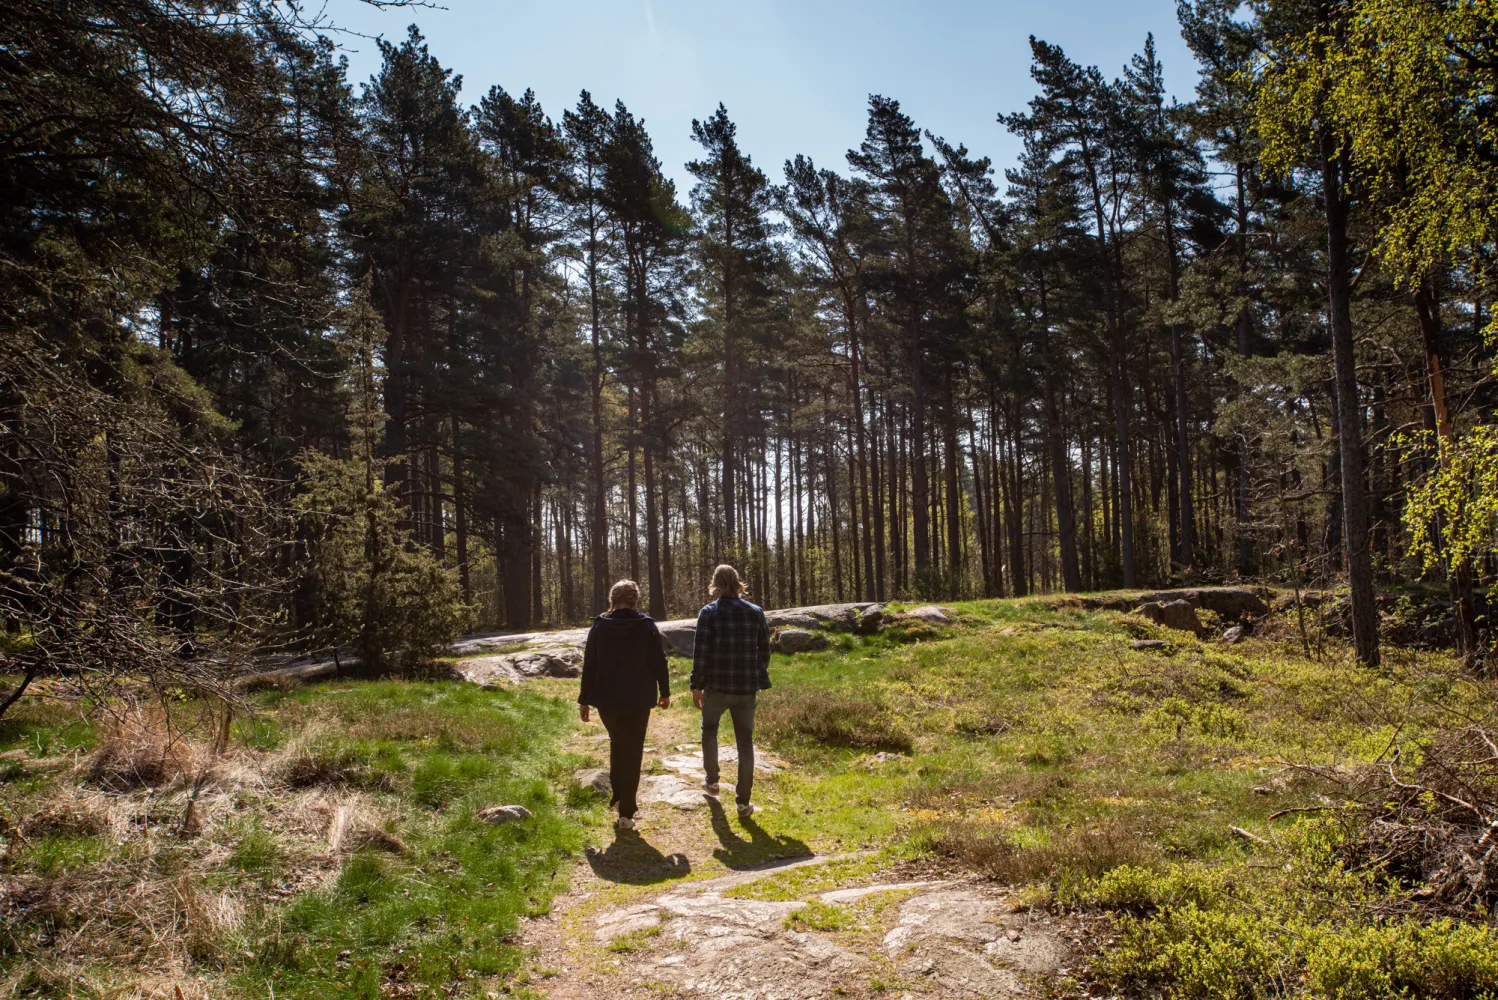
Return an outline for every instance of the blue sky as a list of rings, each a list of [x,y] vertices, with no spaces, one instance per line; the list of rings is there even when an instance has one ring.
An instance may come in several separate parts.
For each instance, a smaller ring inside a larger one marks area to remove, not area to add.
[[[800,152],[811,156],[821,166],[845,170],[844,153],[862,139],[868,94],[894,96],[919,126],[993,159],[1000,170],[1012,164],[1020,146],[996,121],[996,114],[1022,110],[1033,93],[1028,42],[1030,34],[1061,45],[1072,58],[1116,76],[1153,30],[1171,90],[1184,101],[1192,94],[1197,75],[1189,51],[1179,37],[1172,0],[925,0],[919,4],[885,0],[761,0],[755,3],[702,0],[534,0],[444,0],[442,8],[378,10],[357,0],[326,0],[329,17],[353,31],[399,40],[410,22],[419,24],[437,58],[463,76],[465,104],[473,104],[496,83],[517,94],[531,87],[554,119],[587,87],[601,105],[621,98],[635,115],[646,118],[660,160],[685,201],[691,180],[682,165],[698,151],[690,136],[691,119],[707,117],[721,100],[738,126],[740,143],[775,183],[782,179],[782,162]],[[377,68],[378,50],[372,42],[345,34],[353,81],[362,82]]]

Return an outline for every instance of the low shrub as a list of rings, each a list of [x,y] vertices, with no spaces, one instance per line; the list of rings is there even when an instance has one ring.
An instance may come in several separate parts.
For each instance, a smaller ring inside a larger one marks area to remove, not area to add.
[[[869,697],[817,689],[788,692],[774,691],[764,697],[757,712],[757,723],[772,741],[813,743],[824,746],[909,753],[914,750],[914,739],[906,727],[879,701]]]

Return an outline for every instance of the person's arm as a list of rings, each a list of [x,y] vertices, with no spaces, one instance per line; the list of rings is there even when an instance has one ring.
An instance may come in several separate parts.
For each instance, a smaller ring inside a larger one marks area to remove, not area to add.
[[[693,692],[702,691],[707,678],[711,648],[712,630],[714,616],[711,607],[705,607],[700,611],[694,635],[693,664],[689,685]]]
[[[651,668],[659,690],[658,707],[665,708],[669,706],[670,690],[669,668],[664,646],[664,642],[655,623],[651,622]]]
[[[578,699],[580,719],[584,722],[590,721],[589,706],[594,702],[596,693],[597,671],[595,641],[595,629],[590,629],[586,637],[582,673]]]
[[[757,640],[759,659],[764,666],[768,667],[771,657],[770,635],[765,615],[762,610],[758,616],[758,631]]]

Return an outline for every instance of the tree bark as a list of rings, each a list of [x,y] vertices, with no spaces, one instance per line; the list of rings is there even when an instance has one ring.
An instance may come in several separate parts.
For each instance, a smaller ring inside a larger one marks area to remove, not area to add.
[[[1339,453],[1341,461],[1342,516],[1351,603],[1354,644],[1359,661],[1370,667],[1380,663],[1377,608],[1375,601],[1372,558],[1369,543],[1369,517],[1362,443],[1362,418],[1356,367],[1355,342],[1350,314],[1351,268],[1348,229],[1349,206],[1343,186],[1345,156],[1331,130],[1323,126],[1318,137],[1321,176],[1328,235],[1328,319],[1332,337],[1339,426]]]

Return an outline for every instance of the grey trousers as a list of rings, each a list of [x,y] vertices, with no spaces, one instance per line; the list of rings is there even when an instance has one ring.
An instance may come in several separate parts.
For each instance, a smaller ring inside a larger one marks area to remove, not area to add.
[[[706,780],[710,783],[718,783],[720,775],[718,745],[718,734],[721,718],[726,711],[730,715],[735,735],[738,760],[738,774],[736,786],[736,801],[740,804],[749,804],[754,776],[754,758],[753,731],[757,694],[726,694],[709,690],[704,693],[702,716],[702,750]]]

